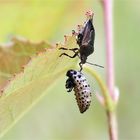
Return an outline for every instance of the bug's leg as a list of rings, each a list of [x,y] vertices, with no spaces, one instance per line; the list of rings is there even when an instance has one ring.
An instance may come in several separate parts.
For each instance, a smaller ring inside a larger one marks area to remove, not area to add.
[[[78,50],[79,52],[79,48],[73,48],[68,50],[74,51],[74,52]]]
[[[61,47],[60,46],[59,50],[69,50],[67,48]]]
[[[79,64],[80,68],[80,72],[81,72],[83,68],[82,65],[84,65],[80,62]]]
[[[76,53],[72,56],[69,55],[65,53],[62,53],[59,57],[63,56],[64,55],[71,58],[76,58],[74,57],[78,56],[78,52]]]
[[[62,47],[60,47],[59,50],[67,50],[74,51],[74,52],[78,50],[79,50],[79,48],[75,48],[69,49]]]

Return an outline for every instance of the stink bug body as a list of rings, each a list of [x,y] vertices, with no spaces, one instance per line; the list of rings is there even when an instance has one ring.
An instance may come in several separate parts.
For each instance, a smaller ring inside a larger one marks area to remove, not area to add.
[[[84,25],[84,27],[83,27],[79,25],[78,26],[78,32],[77,34],[74,30],[71,32],[77,36],[77,43],[79,46],[79,48],[68,49],[63,47],[59,48],[61,50],[69,50],[74,52],[74,55],[73,56],[67,55],[69,54],[63,53],[61,54],[60,57],[64,55],[69,57],[71,58],[75,58],[77,55],[80,59],[80,64],[79,62],[80,67],[80,71],[82,71],[82,65],[86,63],[87,63],[101,67],[102,67],[102,66],[95,64],[91,64],[93,63],[86,62],[88,56],[92,54],[94,51],[94,46],[95,34],[95,30],[92,22],[93,14],[91,11],[86,12],[87,20]]]
[[[79,71],[72,70],[68,70],[66,76],[68,76],[68,79],[66,80],[66,84],[65,86],[67,90],[68,88],[68,92],[72,92],[70,91],[74,90],[78,106],[81,113],[83,113],[89,108],[91,101],[91,92],[90,87],[84,75]]]

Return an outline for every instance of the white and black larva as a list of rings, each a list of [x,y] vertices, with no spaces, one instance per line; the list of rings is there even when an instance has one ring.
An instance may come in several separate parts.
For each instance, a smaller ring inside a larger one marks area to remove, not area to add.
[[[68,79],[66,81],[66,85],[65,85],[68,90],[67,92],[71,92],[73,88],[73,90],[74,90],[77,102],[80,112],[83,113],[89,108],[91,101],[91,93],[90,86],[87,81],[85,77],[80,71],[72,70],[68,70],[66,74],[67,77],[68,75]]]

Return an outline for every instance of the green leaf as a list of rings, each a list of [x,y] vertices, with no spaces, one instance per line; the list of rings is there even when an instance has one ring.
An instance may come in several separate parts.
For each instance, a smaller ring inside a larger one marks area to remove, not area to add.
[[[75,47],[76,43],[75,36],[68,37],[67,35],[65,45],[59,44],[54,47],[53,45],[50,49],[47,43],[45,47],[46,48],[44,51],[40,52],[36,55],[33,55],[31,59],[25,67],[22,72],[18,73],[19,74],[14,75],[4,88],[1,90],[0,107],[1,105],[0,112],[0,132],[1,136],[22,117],[33,105],[37,103],[42,96],[47,93],[47,91],[61,75],[65,75],[66,71],[71,68],[75,66],[77,59],[70,59],[64,56],[65,57],[59,57],[61,51],[57,49],[60,47],[66,47],[71,48]]]
[[[52,46],[47,43],[42,41],[42,42],[35,43],[28,40],[24,38],[18,37],[13,37],[9,42],[5,44],[1,44],[0,47],[0,81],[0,87],[1,87],[5,84],[6,80],[10,78],[12,75],[13,74],[21,71],[23,65],[27,64],[27,62],[31,59],[29,58],[37,53],[37,52],[42,51],[47,47],[48,48],[50,48]]]

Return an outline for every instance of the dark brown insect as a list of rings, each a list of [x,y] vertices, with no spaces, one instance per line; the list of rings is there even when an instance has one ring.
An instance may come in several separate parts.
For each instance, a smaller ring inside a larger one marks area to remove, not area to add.
[[[78,26],[79,30],[77,34],[73,29],[72,33],[77,35],[77,43],[79,46],[79,48],[75,48],[69,49],[62,47],[58,49],[63,50],[69,50],[74,52],[74,55],[73,56],[67,55],[69,54],[63,53],[61,54],[60,57],[64,55],[69,57],[71,58],[75,58],[77,55],[80,59],[80,64],[79,62],[80,67],[80,71],[82,71],[82,65],[86,63],[93,65],[95,65],[101,67],[102,67],[102,66],[95,64],[90,63],[86,61],[88,56],[92,54],[94,51],[94,46],[95,34],[95,30],[92,22],[93,14],[91,11],[89,11],[86,13],[87,17],[87,21],[85,23],[84,27],[80,26],[80,25]]]
[[[66,81],[66,86],[65,84],[66,89],[68,89],[67,93],[68,92],[72,92],[70,91],[74,90],[78,106],[81,113],[83,113],[89,108],[91,101],[91,92],[90,87],[84,75],[79,71],[72,70],[68,70],[66,76],[68,76],[68,79]]]

